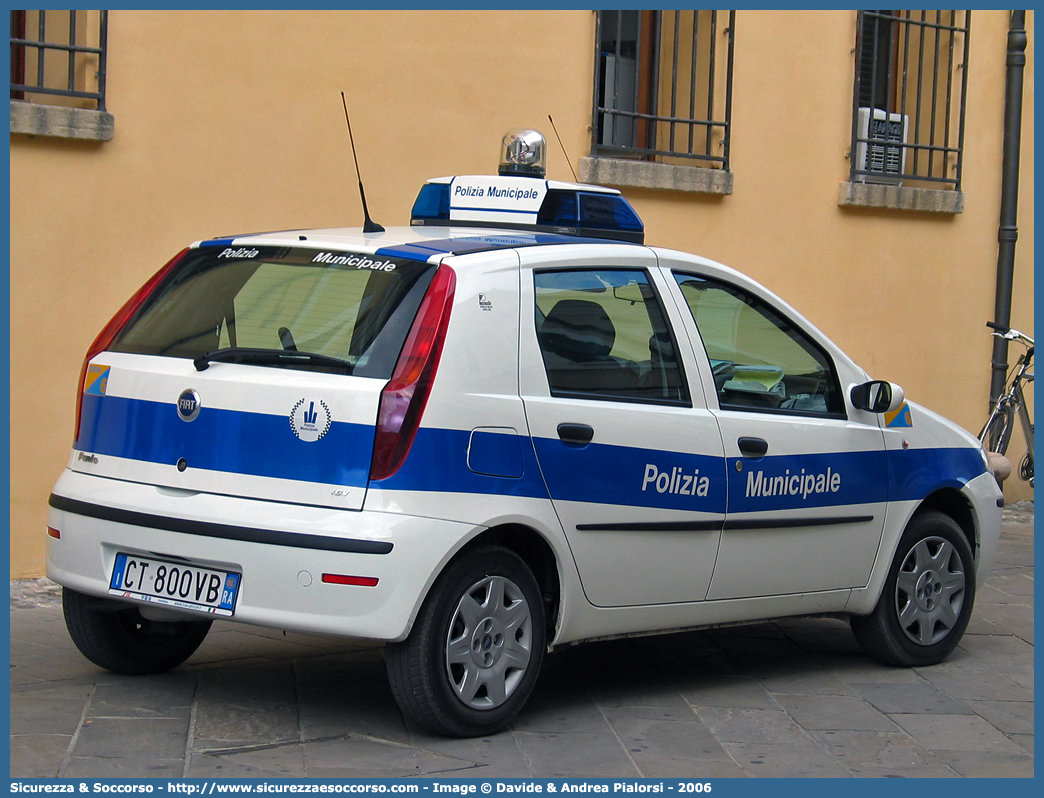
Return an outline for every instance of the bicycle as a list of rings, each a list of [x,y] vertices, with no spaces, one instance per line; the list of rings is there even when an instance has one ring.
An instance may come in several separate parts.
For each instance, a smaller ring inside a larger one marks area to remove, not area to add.
[[[1031,371],[1034,349],[1034,339],[1017,330],[988,322],[987,326],[995,330],[991,335],[1017,342],[1027,347],[1027,352],[1020,356],[1006,381],[1006,390],[998,400],[989,418],[978,437],[988,451],[1006,455],[1013,430],[1015,413],[1018,412],[1028,449],[1019,466],[1019,477],[1034,487],[1033,440],[1033,424],[1023,390],[1023,383],[1031,383],[1034,378]]]

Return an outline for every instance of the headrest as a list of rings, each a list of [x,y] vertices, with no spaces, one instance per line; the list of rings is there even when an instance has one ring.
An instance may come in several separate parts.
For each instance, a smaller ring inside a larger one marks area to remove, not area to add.
[[[540,331],[540,342],[544,349],[574,362],[586,362],[606,358],[612,350],[615,340],[615,328],[603,307],[598,303],[585,300],[565,299],[559,301],[546,316]]]

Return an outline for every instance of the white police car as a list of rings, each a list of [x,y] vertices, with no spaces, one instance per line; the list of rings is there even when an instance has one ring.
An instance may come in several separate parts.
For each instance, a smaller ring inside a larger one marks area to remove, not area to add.
[[[215,616],[272,627],[384,640],[391,687],[404,712],[424,727],[454,736],[486,733],[506,724],[526,701],[548,648],[584,640],[808,614],[844,614],[867,652],[886,662],[908,666],[939,662],[958,644],[990,566],[999,534],[1002,496],[976,439],[868,375],[788,305],[737,271],[692,255],[643,245],[643,224],[617,190],[543,179],[543,140],[529,130],[504,139],[500,176],[430,180],[416,199],[411,227],[378,232],[320,230],[257,234],[198,242],[172,259],[120,310],[90,348],[84,363],[74,449],[49,501],[47,573],[64,587],[65,618],[74,642],[90,661],[118,673],[150,673],[176,667],[196,650]]]

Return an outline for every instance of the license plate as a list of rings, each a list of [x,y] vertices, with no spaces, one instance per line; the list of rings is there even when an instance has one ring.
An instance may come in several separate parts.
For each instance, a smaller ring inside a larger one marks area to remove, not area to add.
[[[241,574],[182,563],[172,562],[123,553],[117,553],[109,588],[109,594],[185,609],[195,610],[223,616],[232,616],[241,581]]]

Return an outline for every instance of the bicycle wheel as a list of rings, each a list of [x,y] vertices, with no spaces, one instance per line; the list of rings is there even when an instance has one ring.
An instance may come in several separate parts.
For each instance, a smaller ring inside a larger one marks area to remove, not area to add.
[[[980,438],[986,445],[987,451],[1002,454],[1006,454],[1012,434],[1014,418],[1014,408],[1009,404],[1004,404],[997,407],[987,423]]]
[[[1028,451],[1020,463],[1019,475],[1022,480],[1030,483],[1033,488],[1034,472],[1034,463],[1032,451]]]

